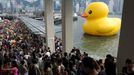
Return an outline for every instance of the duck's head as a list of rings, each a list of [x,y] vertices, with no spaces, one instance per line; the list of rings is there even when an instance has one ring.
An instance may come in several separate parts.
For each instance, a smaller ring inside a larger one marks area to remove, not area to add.
[[[107,17],[107,16],[109,12],[108,6],[103,2],[93,2],[89,4],[82,15],[82,17],[86,18],[87,19],[93,19],[98,18]]]

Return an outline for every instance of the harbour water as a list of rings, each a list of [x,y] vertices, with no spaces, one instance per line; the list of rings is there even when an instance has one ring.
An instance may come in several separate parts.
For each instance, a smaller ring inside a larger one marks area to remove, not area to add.
[[[74,32],[73,33],[73,39],[74,47],[78,48],[82,51],[80,52],[86,52],[90,55],[89,56],[93,57],[97,59],[102,58],[106,58],[104,57],[108,54],[114,55],[113,56],[117,57],[118,48],[119,38],[119,34],[114,36],[108,37],[98,37],[85,34],[84,33],[82,29],[82,25],[84,22],[86,20],[80,17],[78,17],[78,20],[73,23]],[[61,38],[62,36],[61,37],[61,32],[57,33],[56,32],[56,36]],[[118,16],[116,17],[120,17],[122,16]]]

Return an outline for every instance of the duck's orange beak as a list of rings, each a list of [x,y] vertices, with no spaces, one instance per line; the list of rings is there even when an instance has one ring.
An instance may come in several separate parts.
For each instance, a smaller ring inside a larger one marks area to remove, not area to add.
[[[88,16],[85,12],[81,15],[83,18],[87,18]]]

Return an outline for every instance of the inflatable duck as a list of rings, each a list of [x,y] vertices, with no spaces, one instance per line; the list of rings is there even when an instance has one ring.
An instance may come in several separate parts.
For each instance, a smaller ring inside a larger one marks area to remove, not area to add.
[[[109,10],[107,5],[103,2],[93,2],[89,4],[87,8],[86,7],[84,14],[83,12],[82,17],[86,18],[86,21],[83,25],[83,29],[85,33],[98,36],[109,36],[117,34],[119,32],[121,25],[121,19],[119,18],[108,18],[108,16]]]

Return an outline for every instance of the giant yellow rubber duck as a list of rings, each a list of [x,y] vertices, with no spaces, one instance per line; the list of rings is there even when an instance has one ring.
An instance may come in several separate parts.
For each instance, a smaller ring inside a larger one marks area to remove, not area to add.
[[[108,18],[109,9],[107,5],[103,2],[93,2],[89,4],[85,10],[85,11],[82,15],[82,17],[86,18],[86,22],[83,24],[83,29],[85,33],[98,36],[109,36],[117,34],[119,32],[121,25],[121,19],[119,18]]]

